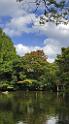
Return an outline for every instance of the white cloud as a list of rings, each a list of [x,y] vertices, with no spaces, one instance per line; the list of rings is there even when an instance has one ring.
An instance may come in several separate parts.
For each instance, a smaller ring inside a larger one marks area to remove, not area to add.
[[[18,17],[15,17],[11,19],[9,23],[7,23],[4,29],[5,32],[10,36],[17,36],[22,34],[23,32],[28,33],[32,32],[33,31],[32,22],[33,24],[36,20],[36,18],[35,14],[29,14],[27,15],[22,16]],[[29,26],[31,23],[31,27]]]
[[[44,49],[44,53],[45,51],[47,55],[48,53],[49,59],[49,60],[53,59],[54,60],[57,54],[60,54],[61,50],[62,47],[66,47],[69,46],[69,22],[67,25],[63,24],[60,24],[56,26],[56,24],[49,22],[44,25],[39,25],[37,21],[35,25],[36,29],[37,29],[41,30],[39,31],[45,34],[48,38],[46,38],[46,40],[44,42],[45,45],[43,49]]]
[[[50,62],[54,62],[54,58],[55,59],[57,54],[59,53],[60,55],[61,50],[61,46],[60,49],[57,41],[53,41],[52,39],[48,39],[44,41],[44,46],[43,47],[37,46],[28,46],[21,44],[19,44],[15,45],[16,50],[17,54],[21,56],[25,55],[25,53],[30,53],[31,51],[42,50],[44,51],[45,55],[49,56],[48,57],[48,61]],[[55,44],[53,43],[56,42]]]
[[[55,23],[49,22],[48,22],[43,25],[41,25],[37,22],[39,21],[35,22],[35,26],[37,30],[38,29],[42,32],[43,30],[43,33],[47,35],[49,38],[56,39],[61,41],[62,39],[64,41],[69,39],[69,22],[67,25],[63,24],[56,25]]]
[[[59,50],[59,49],[61,46],[61,44],[56,40],[48,38],[48,40],[47,38],[44,42],[45,47],[43,48],[47,51],[45,52],[49,54],[49,55],[53,55],[53,56],[57,54]]]
[[[21,15],[22,13],[22,9],[21,11],[20,7],[16,1],[17,0],[0,0],[0,16],[11,16],[12,17],[17,15]]]
[[[39,46],[28,46],[21,44],[17,44],[16,46],[15,44],[16,51],[18,55],[23,56],[27,53],[31,53],[29,52],[34,51],[41,49]]]
[[[30,51],[29,47],[21,44],[17,44],[19,45],[15,45],[16,50],[17,54],[21,56],[25,55],[25,53],[30,52]]]
[[[47,38],[44,42],[44,46],[43,49],[45,54],[48,55],[48,61],[53,62],[56,57],[56,55],[61,53],[61,44],[59,43],[60,42],[53,39],[48,38],[48,40]]]
[[[31,12],[33,11],[31,10],[34,10],[36,4],[33,2],[36,0],[23,0],[23,5],[21,1],[20,3],[18,2],[16,1],[18,0],[0,0],[0,16],[9,16],[13,17],[17,16],[15,17],[25,15]],[[32,1],[32,5],[31,3]]]
[[[53,63],[54,62],[54,58],[49,58],[46,60],[50,63]]]

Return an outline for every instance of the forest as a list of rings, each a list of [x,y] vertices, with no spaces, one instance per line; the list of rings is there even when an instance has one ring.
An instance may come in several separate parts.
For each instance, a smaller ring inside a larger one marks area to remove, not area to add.
[[[12,41],[3,31],[0,27],[0,91],[4,91],[9,90],[7,91],[18,90],[30,90],[49,91],[62,91],[69,92],[69,47],[61,49],[61,54],[57,56],[54,63],[50,63],[47,61],[48,57],[44,54],[43,50],[39,50],[28,53],[21,57],[16,54],[16,50]]]

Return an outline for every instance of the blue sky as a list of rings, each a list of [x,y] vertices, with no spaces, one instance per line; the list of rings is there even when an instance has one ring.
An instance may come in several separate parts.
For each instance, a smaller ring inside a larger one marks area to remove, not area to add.
[[[28,52],[30,52],[34,50],[43,49],[45,54],[48,55],[48,60],[49,62],[53,62],[56,56],[56,55],[61,53],[61,47],[68,47],[69,45],[69,22],[67,25],[63,24],[63,23],[56,26],[54,23],[49,22],[42,25],[39,24],[40,16],[44,16],[42,15],[42,11],[43,11],[40,6],[40,8],[36,15],[35,13],[32,13],[32,10],[34,10],[33,5],[35,8],[35,5],[27,4],[22,5],[20,2],[20,4],[15,1],[17,0],[11,0],[13,1],[7,0],[0,0],[0,27],[2,27],[5,33],[9,36],[10,36],[13,42],[15,47],[16,47],[16,52],[21,56]],[[24,0],[28,2],[32,0]],[[44,18],[46,18],[45,16]]]
[[[35,33],[28,33],[30,34],[23,33],[21,36],[17,37],[12,37],[12,41],[13,40],[15,44],[22,43],[25,45],[31,46],[29,45],[37,46],[35,45],[42,46],[43,46],[43,42],[46,37],[45,35],[38,35]]]

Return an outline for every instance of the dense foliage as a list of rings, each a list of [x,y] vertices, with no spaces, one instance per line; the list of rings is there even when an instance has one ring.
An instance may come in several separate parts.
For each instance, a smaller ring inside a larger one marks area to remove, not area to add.
[[[47,62],[47,57],[42,50],[33,51],[33,52],[25,54],[23,57],[19,57],[16,53],[14,46],[10,38],[3,32],[1,28],[0,30],[0,89],[3,90],[21,89],[26,90],[54,90],[56,91],[58,83],[56,82],[59,82],[59,84],[65,87],[68,87],[69,83],[69,47],[67,48],[63,48],[62,51],[61,55],[58,55],[55,63],[51,63],[53,64]]]
[[[12,80],[13,64],[14,59],[15,61],[16,54],[15,47],[14,49],[13,44],[10,38],[7,36],[6,35],[2,30],[1,28],[0,31],[0,83],[1,81],[0,86],[6,85],[6,81],[7,82]]]

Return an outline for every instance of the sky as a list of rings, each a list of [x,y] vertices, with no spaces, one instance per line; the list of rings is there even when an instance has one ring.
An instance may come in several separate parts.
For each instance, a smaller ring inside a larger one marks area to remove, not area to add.
[[[27,0],[23,3],[24,4],[16,2],[16,0],[0,0],[0,27],[2,27],[4,32],[11,38],[13,42],[16,49],[17,54],[21,56],[25,55],[25,53],[33,51],[39,50],[39,49],[44,51],[44,52],[48,57],[48,61],[53,63],[57,55],[61,53],[61,48],[64,47],[68,47],[69,45],[69,22],[67,25],[63,24],[61,24],[57,25],[51,22],[48,22],[43,25],[40,25],[39,22],[40,16],[44,16],[42,15],[43,11],[43,8],[40,7],[39,12],[38,10],[37,14],[32,11],[35,10],[35,4],[33,3],[32,7],[30,3],[31,0]],[[26,5],[26,1],[27,1],[28,2]],[[32,0],[33,1],[35,0]]]

